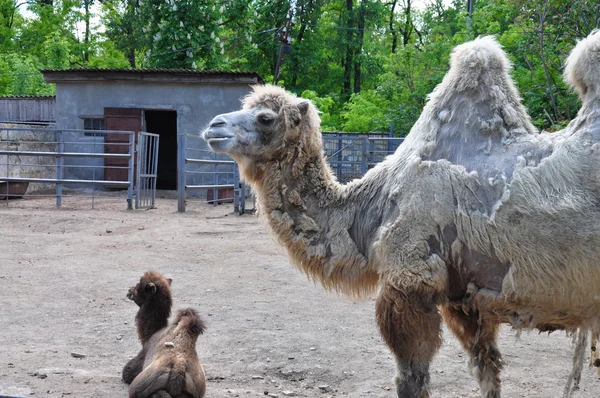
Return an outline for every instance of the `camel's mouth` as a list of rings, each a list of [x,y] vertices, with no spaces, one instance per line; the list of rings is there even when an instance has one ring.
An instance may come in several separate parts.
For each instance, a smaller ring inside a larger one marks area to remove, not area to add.
[[[208,144],[211,149],[215,152],[224,153],[231,149],[235,142],[235,135],[227,130],[217,127],[215,128],[210,128],[203,132],[202,137]]]

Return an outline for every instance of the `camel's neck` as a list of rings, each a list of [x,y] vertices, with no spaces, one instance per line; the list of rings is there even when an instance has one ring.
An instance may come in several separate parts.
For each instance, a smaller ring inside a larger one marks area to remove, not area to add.
[[[350,294],[362,294],[375,288],[378,277],[377,268],[370,252],[371,238],[378,226],[362,218],[368,217],[361,204],[368,203],[367,194],[357,190],[352,190],[336,182],[320,151],[311,156],[304,152],[302,148],[296,148],[285,161],[262,164],[260,178],[255,180],[260,214],[265,217],[282,244],[286,247],[293,263],[310,276],[320,281],[324,286]],[[370,225],[369,232],[364,229],[365,225]]]
[[[153,297],[141,306],[136,316],[136,324],[140,341],[144,344],[151,338],[153,334],[167,326],[171,310],[171,306],[172,302],[170,297]]]

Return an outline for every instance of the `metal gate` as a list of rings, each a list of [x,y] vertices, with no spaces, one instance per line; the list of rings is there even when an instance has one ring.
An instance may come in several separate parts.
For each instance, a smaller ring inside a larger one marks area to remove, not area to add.
[[[155,203],[158,163],[159,135],[145,132],[140,132],[138,136],[137,151],[137,173],[136,184],[135,209],[144,208],[154,208]]]

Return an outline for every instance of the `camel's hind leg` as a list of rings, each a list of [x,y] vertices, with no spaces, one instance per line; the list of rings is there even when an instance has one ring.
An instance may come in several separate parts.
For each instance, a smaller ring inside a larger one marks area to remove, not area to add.
[[[502,364],[501,355],[496,345],[497,334],[499,325],[479,318],[478,314],[468,315],[458,309],[448,306],[442,306],[442,314],[445,321],[451,330],[458,338],[470,357],[469,363],[470,371],[475,378],[479,385],[482,398],[499,398],[501,389],[500,379],[499,375],[502,368]]]
[[[591,345],[591,349],[590,366],[596,367],[597,376],[600,377],[600,325],[597,329],[593,329],[592,332]]]
[[[384,285],[377,300],[376,311],[378,325],[381,333],[386,342],[396,357],[398,374],[396,380],[398,398],[429,398],[429,364],[441,344],[440,328],[441,324],[441,319],[435,302],[431,295],[427,296],[414,293],[409,293],[400,291],[391,285]]]

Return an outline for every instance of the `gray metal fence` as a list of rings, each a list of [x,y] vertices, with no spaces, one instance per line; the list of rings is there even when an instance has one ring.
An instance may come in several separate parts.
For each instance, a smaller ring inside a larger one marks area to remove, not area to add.
[[[333,133],[326,133],[323,133],[323,142],[328,162],[332,168],[339,182],[345,183],[357,178],[361,178],[371,167],[380,162],[387,156],[393,153],[403,141],[403,138],[392,137],[388,134]]]
[[[226,155],[216,154],[208,149],[199,135],[185,135],[178,138],[178,199],[178,211],[185,211],[187,201],[193,199],[216,204],[228,201],[233,202],[235,211],[241,214],[245,211],[247,192],[247,187],[240,180],[239,173],[236,163]],[[393,153],[402,142],[403,138],[392,137],[388,134],[328,133],[323,133],[323,141],[328,163],[330,164],[338,180],[343,183],[362,177],[371,167],[380,162],[388,155]]]
[[[0,127],[0,197],[7,200],[17,197],[56,197],[56,206],[61,206],[64,197],[81,197],[92,198],[92,208],[94,198],[105,197],[102,193],[107,188],[127,189],[127,207],[131,208],[133,204],[135,135],[132,131],[75,130],[57,129],[34,126],[24,128]],[[107,135],[122,137],[116,142],[104,142]],[[117,173],[124,178],[112,178]]]
[[[199,135],[180,135],[178,141],[178,211],[183,212],[186,208],[186,202],[190,200],[196,200],[215,204],[229,202],[233,202],[235,211],[241,214],[245,211],[246,187],[241,183],[237,166],[234,160],[223,154],[217,154],[209,150]]]
[[[159,135],[145,132],[141,132],[138,136],[137,155],[137,175],[136,182],[135,209],[144,208],[154,208],[155,204],[158,164]]]

